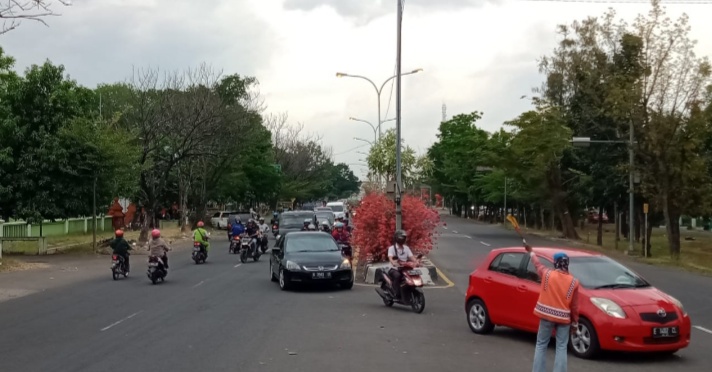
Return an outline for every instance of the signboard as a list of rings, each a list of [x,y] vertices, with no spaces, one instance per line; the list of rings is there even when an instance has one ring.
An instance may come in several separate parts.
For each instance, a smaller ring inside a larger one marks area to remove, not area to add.
[[[648,214],[649,210],[649,204],[644,202],[643,207],[644,214]]]

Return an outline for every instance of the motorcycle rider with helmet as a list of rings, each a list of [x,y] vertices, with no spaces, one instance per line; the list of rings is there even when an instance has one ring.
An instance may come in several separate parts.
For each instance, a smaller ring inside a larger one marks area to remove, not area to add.
[[[320,230],[326,233],[331,234],[331,228],[328,220],[323,220],[320,225]]]
[[[401,262],[413,262],[417,264],[418,262],[409,247],[405,244],[408,236],[404,230],[397,230],[394,234],[394,244],[388,248],[388,257],[391,267],[388,273],[393,280],[393,284],[396,298],[400,298],[401,294],[401,284],[403,277],[402,273],[398,270],[401,266]]]
[[[251,244],[251,241],[254,237],[257,241],[257,243],[259,246],[261,231],[259,227],[254,219],[250,219],[247,224],[246,229],[246,231],[245,231],[249,238]],[[253,248],[257,249],[257,246]]]
[[[110,243],[113,252],[112,253],[120,257],[124,260],[125,267],[127,274],[130,270],[129,259],[129,251],[133,249],[130,244],[124,239],[124,232],[120,229],[115,231],[115,238]]]
[[[259,220],[259,228],[261,232],[262,236],[261,241],[261,246],[266,248],[268,245],[268,234],[271,229],[271,227],[265,223],[265,221],[264,217],[260,217]]]
[[[205,257],[207,258],[209,250],[210,244],[208,241],[209,240],[209,236],[207,232],[204,228],[204,221],[198,221],[197,226],[193,233],[193,238],[195,242],[199,242],[204,249]]]
[[[238,217],[237,217],[234,224],[232,226],[232,235],[235,236],[239,236],[245,232],[245,227],[242,223],[240,218]]]
[[[350,236],[350,234],[346,231],[343,223],[341,222],[336,222],[334,230],[332,232],[332,236],[337,242],[338,243],[345,244],[349,244]]]
[[[148,245],[148,250],[151,256],[155,256],[160,258],[160,261],[166,270],[169,268],[168,263],[167,252],[173,250],[161,237],[160,229],[155,229],[151,231],[152,239]]]
[[[305,219],[303,222],[303,226],[301,230],[302,231],[308,231],[309,229],[309,225],[312,224],[312,220],[310,219]]]

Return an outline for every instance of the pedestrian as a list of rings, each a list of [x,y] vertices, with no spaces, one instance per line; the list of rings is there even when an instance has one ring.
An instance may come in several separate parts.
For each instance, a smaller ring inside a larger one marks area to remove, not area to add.
[[[549,269],[542,264],[529,245],[525,245],[525,249],[530,255],[533,263],[541,280],[541,288],[539,298],[535,307],[534,312],[540,319],[532,372],[546,372],[546,353],[548,345],[554,332],[556,337],[556,349],[554,365],[554,372],[567,372],[567,348],[569,340],[569,332],[578,332],[579,311],[578,307],[579,281],[569,273],[569,257],[563,252],[555,253],[554,258],[554,269]]]

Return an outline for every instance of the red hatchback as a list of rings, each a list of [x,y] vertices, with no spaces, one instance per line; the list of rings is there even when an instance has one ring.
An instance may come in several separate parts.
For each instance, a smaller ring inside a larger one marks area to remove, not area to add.
[[[576,250],[544,248],[533,248],[544,266],[553,268],[553,254],[563,251],[570,256],[569,270],[581,283],[579,300],[580,316],[579,326],[580,336],[574,334],[570,336],[569,350],[578,357],[591,358],[601,350],[640,352],[658,352],[673,353],[690,344],[691,322],[681,303],[671,296],[653,287],[639,275],[614,260],[598,253]],[[468,323],[473,332],[480,334],[491,333],[496,325],[509,327],[531,332],[537,332],[539,319],[533,312],[540,290],[540,281],[533,264],[522,247],[494,249],[486,259],[470,276],[466,299],[466,310]]]

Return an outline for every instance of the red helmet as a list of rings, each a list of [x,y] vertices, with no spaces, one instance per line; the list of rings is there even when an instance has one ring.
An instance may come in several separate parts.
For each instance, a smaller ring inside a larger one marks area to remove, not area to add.
[[[154,239],[157,238],[159,238],[161,235],[160,231],[161,230],[155,229],[153,230],[152,230],[151,234]]]
[[[122,229],[121,231],[120,229],[115,231],[115,236],[118,237],[123,237],[124,233]]]
[[[203,221],[199,221],[197,224],[198,227],[204,227],[204,223]]]

